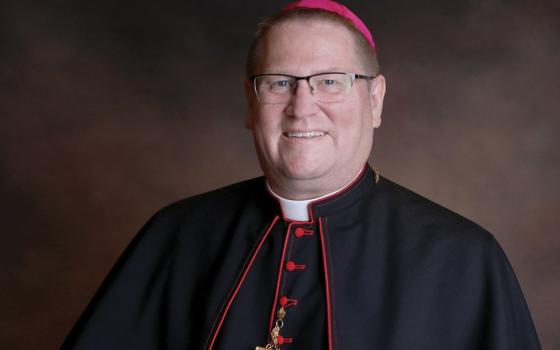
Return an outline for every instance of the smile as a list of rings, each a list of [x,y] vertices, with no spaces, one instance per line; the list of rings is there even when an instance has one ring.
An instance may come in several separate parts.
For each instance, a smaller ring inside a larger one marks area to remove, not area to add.
[[[290,138],[309,138],[320,137],[326,135],[326,132],[316,131],[308,131],[304,132],[286,132],[282,134]]]

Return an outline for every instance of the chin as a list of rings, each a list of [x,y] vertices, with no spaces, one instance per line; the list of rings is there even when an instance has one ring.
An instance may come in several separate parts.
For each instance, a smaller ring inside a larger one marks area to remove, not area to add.
[[[308,160],[303,161],[295,161],[288,163],[284,164],[284,175],[289,179],[298,180],[302,180],[315,179],[320,177],[327,172],[328,167],[327,163]]]

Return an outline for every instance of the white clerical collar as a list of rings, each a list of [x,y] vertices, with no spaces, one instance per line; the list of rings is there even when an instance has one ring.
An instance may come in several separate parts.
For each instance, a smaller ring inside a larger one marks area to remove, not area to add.
[[[284,219],[296,221],[309,221],[309,212],[308,207],[309,203],[331,196],[343,190],[350,184],[354,182],[362,173],[363,169],[359,169],[361,170],[346,184],[340,188],[332,192],[319,197],[314,198],[305,200],[292,200],[284,198],[274,192],[270,186],[268,180],[265,182],[269,192],[279,201],[284,217]]]

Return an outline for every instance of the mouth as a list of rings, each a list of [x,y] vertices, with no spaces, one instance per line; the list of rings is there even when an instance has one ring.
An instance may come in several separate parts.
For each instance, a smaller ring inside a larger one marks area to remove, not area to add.
[[[313,138],[325,136],[327,134],[326,132],[318,131],[303,131],[299,132],[285,132],[282,134],[286,137],[291,138]]]

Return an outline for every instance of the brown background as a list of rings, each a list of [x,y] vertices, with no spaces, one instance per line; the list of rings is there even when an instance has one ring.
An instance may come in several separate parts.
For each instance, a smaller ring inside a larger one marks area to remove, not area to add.
[[[0,2],[0,183],[1,243],[0,335],[5,349],[42,349],[57,348],[126,244],[155,210],[172,201],[260,174],[249,134],[241,125],[245,107],[242,92],[243,62],[251,34],[258,18],[279,8],[280,3],[257,1],[160,2],[156,1],[13,1]],[[560,9],[557,1],[430,1],[381,0],[373,2],[346,1],[373,29],[388,86],[383,125],[375,135],[372,162],[390,178],[470,218],[493,232],[508,254],[520,280],[545,349],[560,349],[560,282],[559,191]]]

